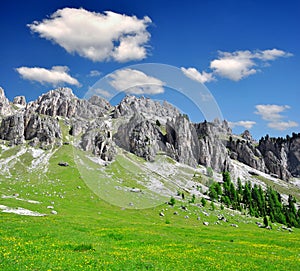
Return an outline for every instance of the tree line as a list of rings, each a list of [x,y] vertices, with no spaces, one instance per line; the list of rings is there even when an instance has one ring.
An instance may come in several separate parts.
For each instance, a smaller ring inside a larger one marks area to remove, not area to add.
[[[270,186],[264,191],[261,186],[256,184],[252,185],[250,181],[246,182],[243,186],[240,179],[237,180],[237,188],[232,181],[229,172],[223,172],[223,183],[213,182],[209,188],[208,195],[212,201],[217,201],[221,203],[221,207],[225,205],[226,207],[241,211],[245,210],[252,216],[259,217],[263,217],[266,225],[269,219],[272,223],[277,222],[292,227],[296,227],[300,228],[300,209],[297,210],[295,205],[296,201],[292,195],[288,195],[288,202],[284,204],[281,194]]]

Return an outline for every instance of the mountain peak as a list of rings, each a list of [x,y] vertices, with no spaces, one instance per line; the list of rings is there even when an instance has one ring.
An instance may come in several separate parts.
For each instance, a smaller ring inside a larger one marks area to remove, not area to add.
[[[12,113],[12,109],[10,105],[9,100],[6,98],[4,90],[0,87],[0,117],[1,115],[3,116],[10,115]]]

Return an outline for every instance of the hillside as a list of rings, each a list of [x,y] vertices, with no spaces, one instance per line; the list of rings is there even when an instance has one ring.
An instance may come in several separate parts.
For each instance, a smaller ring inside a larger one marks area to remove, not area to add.
[[[230,208],[221,208],[221,204],[216,201],[213,208],[207,194],[212,181],[222,182],[222,170],[229,170],[234,184],[240,178],[243,184],[249,181],[266,189],[269,185],[281,193],[283,202],[287,202],[289,193],[300,201],[300,190],[298,150],[299,134],[285,139],[271,139],[267,137],[255,143],[247,133],[241,136],[233,135],[225,122],[192,124],[174,108],[166,103],[162,104],[145,98],[127,97],[115,108],[96,96],[89,101],[79,100],[69,89],[59,89],[43,95],[37,101],[26,103],[25,98],[17,98],[12,104],[2,96],[0,138],[0,208],[1,226],[0,270],[227,270],[297,270],[299,263],[299,228],[290,229],[276,222],[271,224],[272,230],[258,227],[257,223],[263,224],[263,219],[249,216],[248,211],[239,212]],[[175,200],[174,206],[168,204],[172,196]],[[203,206],[202,198],[207,199],[207,204]]]

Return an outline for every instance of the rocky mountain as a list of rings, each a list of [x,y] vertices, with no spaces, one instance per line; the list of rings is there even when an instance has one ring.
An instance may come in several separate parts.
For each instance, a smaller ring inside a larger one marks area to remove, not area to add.
[[[233,134],[226,121],[217,121],[193,124],[174,107],[166,102],[162,103],[143,97],[126,96],[115,108],[102,98],[95,96],[87,100],[77,98],[69,88],[60,88],[41,95],[36,101],[27,102],[24,96],[15,97],[11,104],[5,96],[4,91],[0,87],[0,138],[5,144],[14,145],[29,144],[34,147],[49,148],[66,143],[93,153],[105,161],[113,161],[117,151],[117,146],[133,153],[150,161],[154,161],[157,153],[164,153],[179,162],[195,167],[199,164],[213,169],[218,172],[231,170],[233,160],[237,160],[255,169],[285,180],[300,176],[300,134],[294,134],[285,138],[271,138],[267,136],[255,143],[248,130],[239,136]],[[70,142],[63,142],[62,134],[67,132],[70,138]]]
[[[12,109],[8,100],[5,95],[4,91],[0,86],[0,116],[3,116],[8,115],[12,113]]]

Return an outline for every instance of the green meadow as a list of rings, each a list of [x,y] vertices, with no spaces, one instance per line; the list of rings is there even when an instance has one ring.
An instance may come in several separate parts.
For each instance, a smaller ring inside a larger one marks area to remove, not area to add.
[[[108,183],[120,181],[120,176],[124,176],[124,186],[128,187],[145,188],[137,180],[138,176],[145,178],[148,172],[134,166],[139,161],[127,160],[122,156],[113,164],[106,166],[105,171],[108,175],[104,174],[100,166],[85,160],[81,152],[75,153],[71,145],[64,145],[53,152],[49,153],[49,160],[47,164],[31,167],[34,155],[27,151],[23,153],[18,148],[1,151],[0,197],[0,205],[12,208],[20,207],[46,215],[39,217],[0,212],[0,270],[165,270],[300,270],[300,229],[295,229],[291,232],[281,229],[281,225],[272,224],[272,230],[257,227],[255,223],[263,221],[227,209],[221,210],[217,203],[213,211],[209,203],[203,208],[198,197],[195,204],[189,202],[190,194],[183,200],[177,198],[174,207],[165,203],[166,199],[157,197],[157,205],[147,208],[150,194],[145,193],[145,197],[139,198],[135,195],[124,202],[118,198],[120,194],[109,189],[108,185],[96,185],[105,182],[105,175]],[[65,167],[57,166],[60,161],[68,162],[69,166]],[[228,221],[218,220],[219,215],[225,216]],[[137,208],[145,200],[145,208]],[[14,159],[8,162],[7,157],[15,155]],[[134,202],[133,206],[126,205],[129,200]],[[129,175],[126,168],[136,173]],[[54,209],[58,214],[50,214]],[[105,200],[112,197],[116,198],[112,200]],[[202,224],[208,222],[208,227]],[[230,226],[235,223],[238,227]]]

